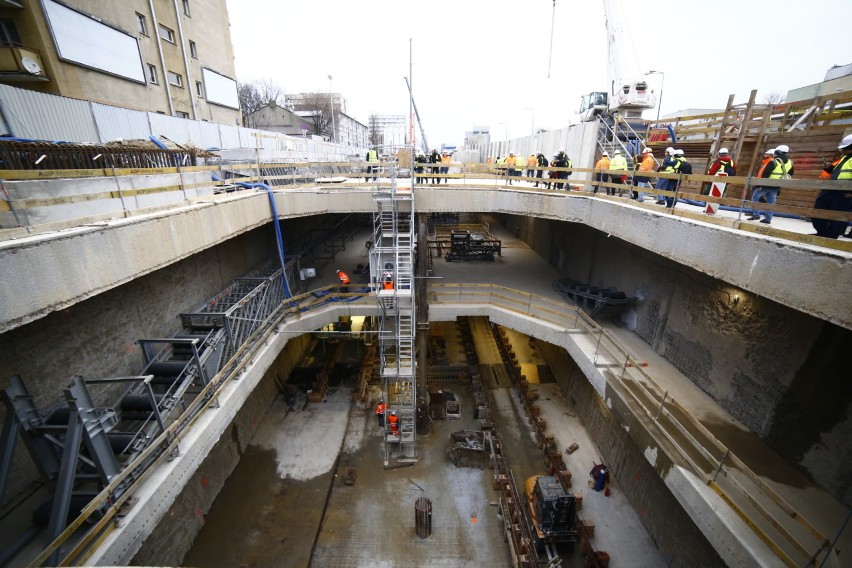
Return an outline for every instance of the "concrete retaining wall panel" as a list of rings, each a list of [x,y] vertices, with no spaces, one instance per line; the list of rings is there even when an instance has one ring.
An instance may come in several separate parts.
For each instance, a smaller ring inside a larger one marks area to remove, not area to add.
[[[671,560],[670,566],[723,566],[724,563],[681,505],[672,495],[663,481],[672,463],[666,460],[664,452],[657,452],[656,464],[650,464],[643,453],[645,444],[633,440],[631,436],[641,437],[643,432],[617,396],[609,392],[602,398],[592,387],[574,361],[561,348],[539,342],[539,348],[553,371],[557,382],[571,401],[588,431],[603,454],[604,459],[661,552]],[[656,443],[648,438],[648,443],[656,447]]]

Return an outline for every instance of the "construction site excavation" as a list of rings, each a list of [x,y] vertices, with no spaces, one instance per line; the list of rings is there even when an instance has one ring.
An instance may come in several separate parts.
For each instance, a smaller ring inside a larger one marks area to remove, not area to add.
[[[839,568],[852,567],[852,66],[832,65],[823,80],[759,98],[757,88],[706,104],[737,77],[744,48],[773,26],[748,25],[735,54],[714,51],[713,66],[699,64],[708,49],[687,25],[677,27],[674,53],[660,41],[632,42],[627,27],[671,7],[614,1],[572,3],[568,27],[554,2],[524,4],[522,12],[493,1],[469,18],[474,2],[424,8],[397,1],[365,7],[337,0],[325,3],[322,26],[306,25],[307,4],[217,0],[0,0],[0,568],[56,566],[148,566],[326,568]],[[267,81],[238,82],[231,36],[251,15],[251,63],[324,85],[318,92],[286,92]],[[813,29],[800,26],[785,38],[782,69],[749,67],[748,77],[790,81],[816,62]],[[426,122],[484,116],[461,140],[428,145]],[[818,31],[841,54],[850,34],[828,33],[851,8],[832,0]],[[423,68],[409,35],[407,74],[398,67],[400,29],[426,34]],[[490,33],[508,52],[482,64],[451,65],[456,57],[478,54]],[[663,70],[640,67],[635,46],[667,52]],[[584,35],[593,20],[606,28],[607,63]],[[695,105],[661,115],[664,84],[670,106],[688,92]],[[356,97],[367,88],[377,112],[358,119]],[[706,3],[687,3],[683,21],[705,22]],[[566,93],[587,80],[577,112],[567,109]],[[390,75],[408,113],[391,114],[393,92]],[[542,30],[549,23],[551,57],[542,57]],[[657,22],[640,26],[646,38],[659,31]],[[394,25],[372,27],[377,13]],[[310,79],[295,76],[307,59]]]

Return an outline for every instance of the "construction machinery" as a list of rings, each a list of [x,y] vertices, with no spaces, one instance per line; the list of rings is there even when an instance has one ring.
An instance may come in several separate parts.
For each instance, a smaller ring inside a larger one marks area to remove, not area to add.
[[[413,93],[409,81],[408,77],[404,77],[407,86],[409,91],[411,100],[411,104],[414,110],[420,130],[421,134],[421,145],[423,153],[429,155],[429,148],[425,133],[422,124],[416,104],[413,97]]]
[[[614,0],[603,0],[604,5],[608,43],[608,53],[607,76],[609,87],[609,92],[596,91],[582,97],[579,113],[582,121],[593,121],[599,115],[608,115],[619,114],[626,119],[640,119],[644,110],[656,107],[656,97],[648,86],[632,48],[632,41],[619,3]]]
[[[566,552],[573,551],[574,545],[579,539],[579,533],[576,529],[576,501],[574,495],[566,491],[557,477],[553,476],[532,476],[526,480],[525,490],[533,532],[532,533],[539,553],[547,552],[547,558],[555,558],[557,544]]]

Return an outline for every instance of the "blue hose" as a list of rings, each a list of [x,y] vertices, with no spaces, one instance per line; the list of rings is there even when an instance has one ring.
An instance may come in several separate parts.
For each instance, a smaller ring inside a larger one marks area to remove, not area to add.
[[[269,200],[273,216],[278,254],[282,269],[282,282],[285,298],[291,298],[292,296],[286,277],[284,248],[282,235],[272,188],[263,183],[248,183],[238,182],[237,185],[246,188],[262,188],[266,190],[268,195]]]
[[[157,147],[164,150],[168,150],[169,148],[164,144],[156,137],[150,134],[149,138]]]
[[[749,208],[745,208],[723,205],[719,205],[719,209],[727,211],[732,211],[746,213],[754,213],[755,209]],[[678,198],[679,201],[695,206],[706,207],[706,202],[691,200],[683,198]],[[774,217],[790,218],[795,219],[802,219],[802,217],[798,215],[778,212],[773,212]]]
[[[670,124],[666,126],[668,127],[667,128],[673,144],[677,142],[677,140],[674,128]]]

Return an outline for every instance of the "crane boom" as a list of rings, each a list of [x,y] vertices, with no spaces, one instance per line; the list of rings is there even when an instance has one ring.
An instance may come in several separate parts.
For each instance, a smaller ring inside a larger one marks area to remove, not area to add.
[[[421,134],[421,141],[422,147],[424,154],[429,154],[429,148],[425,133],[422,124],[416,105],[414,101],[413,94],[409,81],[408,77],[404,77],[407,86],[410,94],[411,101],[420,130]]]

